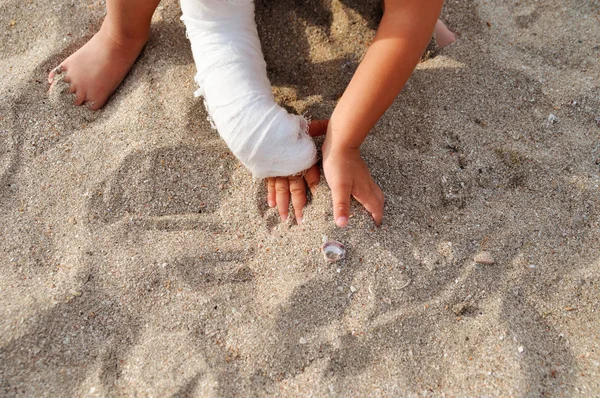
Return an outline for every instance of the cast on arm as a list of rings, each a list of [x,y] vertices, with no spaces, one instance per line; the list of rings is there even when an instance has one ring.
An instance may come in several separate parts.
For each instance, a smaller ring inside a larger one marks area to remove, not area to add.
[[[213,123],[219,133],[236,157],[258,178],[294,175],[311,167],[317,160],[315,144],[308,134],[308,123],[303,117],[290,114],[275,103],[267,73],[254,18],[254,4],[252,0],[181,0],[181,7],[197,70],[195,79],[200,87],[195,95],[204,97],[205,105]]]

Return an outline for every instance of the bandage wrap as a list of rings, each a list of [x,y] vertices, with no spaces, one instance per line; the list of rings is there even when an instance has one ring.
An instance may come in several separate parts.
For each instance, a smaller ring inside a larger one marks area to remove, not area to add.
[[[183,17],[197,70],[195,79],[200,87],[195,95],[204,97],[205,105],[215,127],[231,150],[256,178],[294,175],[316,164],[316,150],[313,140],[308,134],[308,123],[303,117],[290,114],[275,103],[267,73],[254,18],[254,4],[252,0],[181,0]]]

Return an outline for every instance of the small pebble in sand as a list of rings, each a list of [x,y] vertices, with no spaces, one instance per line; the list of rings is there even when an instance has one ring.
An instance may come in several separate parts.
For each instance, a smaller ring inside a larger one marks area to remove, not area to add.
[[[307,344],[307,342],[306,338],[302,337],[299,339],[299,343],[303,345]]]
[[[491,254],[492,253],[490,253],[486,251],[482,251],[475,255],[474,260],[476,263],[486,265],[491,265],[495,263],[495,261]]]
[[[600,127],[600,116],[597,116],[595,119],[595,121],[598,127]]]
[[[553,124],[559,123],[557,122],[559,121],[558,117],[553,114],[550,114],[548,117],[548,121]]]
[[[345,257],[345,249],[343,245],[339,242],[332,240],[330,240],[322,244],[321,250],[324,256],[326,261],[331,262],[335,262],[340,260]]]
[[[518,352],[521,353],[525,352],[524,351],[524,347],[523,346],[519,346],[518,348]]]
[[[353,286],[350,286],[350,290],[352,293],[356,293],[357,292],[357,288]]]

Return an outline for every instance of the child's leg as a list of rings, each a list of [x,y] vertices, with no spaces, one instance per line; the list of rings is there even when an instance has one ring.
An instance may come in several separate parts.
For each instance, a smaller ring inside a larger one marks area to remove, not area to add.
[[[137,58],[148,39],[150,27],[151,18],[160,0],[107,0],[107,14],[99,32],[94,35],[86,44],[60,64],[57,68],[50,72],[48,79],[51,84],[56,74],[66,73],[64,81],[70,84],[70,91],[76,94],[75,105],[86,103],[94,110],[99,109],[120,84]]]

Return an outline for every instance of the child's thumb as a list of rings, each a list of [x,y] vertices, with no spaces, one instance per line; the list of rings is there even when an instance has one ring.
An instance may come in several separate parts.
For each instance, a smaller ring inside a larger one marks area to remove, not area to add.
[[[312,120],[309,126],[308,134],[312,137],[321,136],[321,135],[325,135],[327,131],[329,120]]]

